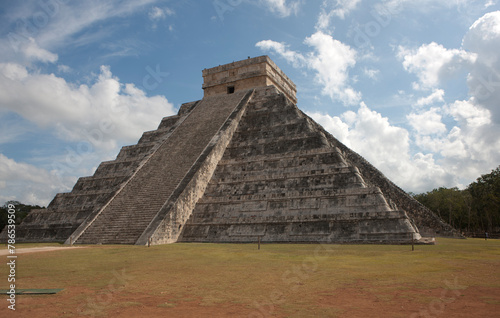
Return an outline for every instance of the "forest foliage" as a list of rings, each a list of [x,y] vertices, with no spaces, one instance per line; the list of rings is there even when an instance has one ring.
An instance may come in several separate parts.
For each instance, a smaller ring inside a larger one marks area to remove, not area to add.
[[[16,210],[15,214],[16,224],[20,224],[22,221],[28,214],[32,209],[40,209],[44,207],[36,205],[30,205],[24,204],[18,201],[7,201],[4,205],[0,207],[0,233],[8,222],[8,209],[9,205],[14,205]]]
[[[457,229],[464,232],[500,232],[500,165],[490,173],[483,175],[462,190],[456,188],[439,188],[425,193],[414,195],[414,198],[438,215],[445,221]]]

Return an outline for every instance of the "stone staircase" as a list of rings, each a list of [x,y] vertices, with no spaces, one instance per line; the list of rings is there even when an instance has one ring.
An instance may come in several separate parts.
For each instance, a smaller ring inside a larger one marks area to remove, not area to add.
[[[148,160],[143,164],[123,187],[101,211],[91,220],[83,224],[74,234],[77,243],[86,244],[134,244],[145,230],[153,219],[162,208],[179,184],[213,137],[218,131],[246,93],[245,91],[221,97],[217,96],[206,98],[199,102],[184,120],[158,148]]]

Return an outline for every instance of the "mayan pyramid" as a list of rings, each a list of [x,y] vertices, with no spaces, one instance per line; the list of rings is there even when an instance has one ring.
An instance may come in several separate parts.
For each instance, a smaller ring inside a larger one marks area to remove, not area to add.
[[[17,229],[18,241],[61,241],[84,244],[160,244],[178,242],[255,242],[258,238],[263,242],[402,243],[425,236],[458,236],[452,228],[398,187],[367,161],[341,143],[296,107],[296,86],[266,55],[203,70],[204,99],[182,105],[177,115],[163,118],[157,130],[145,132],[136,145],[123,147],[115,160],[102,162],[92,176],[80,178],[70,193],[58,193],[46,209],[32,211]]]

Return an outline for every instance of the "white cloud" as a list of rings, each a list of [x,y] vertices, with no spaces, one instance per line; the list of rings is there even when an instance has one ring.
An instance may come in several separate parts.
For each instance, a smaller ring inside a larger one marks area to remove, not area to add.
[[[154,129],[158,124],[159,118],[174,114],[173,105],[162,96],[147,97],[145,92],[131,84],[121,84],[118,79],[112,75],[108,67],[101,67],[101,72],[94,84],[90,86],[84,85],[76,86],[52,74],[29,73],[26,68],[17,64],[2,64],[0,66],[0,104],[3,110],[7,110],[18,114],[42,128],[53,130],[61,139],[73,141],[91,140],[94,146],[103,148],[115,146],[117,142],[121,143],[125,142],[129,143],[135,141],[143,131]],[[100,138],[89,137],[99,132]]]
[[[398,57],[402,59],[404,68],[409,72],[414,74],[419,78],[419,82],[414,88],[421,89],[429,89],[437,87],[443,79],[455,75],[465,67],[474,63],[476,59],[476,55],[466,51],[457,49],[445,49],[442,45],[432,42],[429,44],[425,44],[414,50],[410,50],[402,46],[399,46]]]
[[[457,165],[462,165],[466,162],[472,163],[470,161],[474,155],[471,151],[469,139],[461,128],[455,125],[444,138],[438,138],[422,135],[415,138],[417,144],[423,149],[438,153],[444,157],[444,161],[450,164],[449,168],[453,169],[457,167]],[[463,172],[457,171],[461,174]]]
[[[260,41],[255,45],[265,51],[273,51],[283,57],[295,67],[300,67],[304,65],[315,72],[317,82],[323,86],[322,93],[334,100],[339,100],[346,105],[354,105],[359,103],[361,99],[361,94],[353,89],[349,84],[348,70],[356,64],[356,51],[345,44],[335,39],[330,35],[318,31],[305,39],[304,43],[313,48],[313,51],[305,55],[289,50],[284,43],[281,43],[270,40]]]
[[[265,6],[272,12],[282,17],[287,17],[291,15],[296,15],[299,9],[300,5],[300,1],[275,0],[260,0],[261,3]]]
[[[46,74],[36,66],[42,63],[56,63],[59,57],[55,52],[62,47],[76,47],[95,42],[116,32],[117,27],[91,28],[95,24],[116,17],[124,17],[137,12],[155,0],[134,1],[130,0],[107,2],[91,0],[82,2],[69,3],[54,1],[53,13],[43,11],[48,14],[47,23],[30,30],[23,30],[21,21],[31,21],[40,8],[34,8],[32,3],[23,4],[15,15],[6,15],[11,32],[0,40],[0,108],[2,119],[9,119],[8,124],[2,126],[1,143],[11,143],[26,139],[26,133],[52,135],[51,143],[56,149],[65,148],[62,152],[46,154],[42,146],[30,150],[29,162],[19,162],[0,153],[0,201],[15,199],[25,203],[47,205],[56,193],[70,190],[78,176],[91,175],[99,162],[114,158],[119,149],[117,145],[134,144],[143,132],[156,128],[162,117],[175,114],[173,107],[164,96],[148,96],[145,90],[132,84],[121,83],[106,66],[101,67],[100,73],[88,81],[89,85],[78,85],[53,74]],[[146,70],[143,82],[144,87],[154,85],[153,71],[159,79],[158,69],[151,68],[151,72]],[[173,14],[171,10],[165,8],[151,13],[154,20]],[[55,65],[58,74],[64,74],[72,70],[68,65]],[[12,127],[19,122],[24,124],[23,128]],[[26,126],[26,120],[33,124]]]
[[[473,98],[473,102],[482,106],[490,111],[494,122],[500,124],[500,92],[500,57],[498,53],[500,50],[500,11],[494,11],[486,14],[475,22],[470,28],[463,40],[463,47],[477,55],[477,61],[470,70],[468,78],[469,91]]]
[[[411,189],[410,191],[418,193],[428,191],[433,188],[438,184],[445,187],[450,187],[457,186],[458,181],[455,174],[446,169],[446,167],[436,162],[433,154],[423,154],[422,152],[418,152],[412,157],[408,163],[408,167],[407,172],[404,176],[405,180],[406,188]]]
[[[356,51],[347,45],[335,39],[330,35],[319,31],[304,40],[306,44],[314,48],[315,52],[308,54],[308,66],[312,69],[316,71],[316,79],[323,87],[323,94],[330,96],[332,100],[339,99],[346,105],[353,105],[359,103],[361,99],[361,93],[354,90],[349,84],[348,70],[356,65]]]
[[[274,51],[281,56],[295,67],[302,67],[306,61],[303,55],[294,51],[288,49],[286,45],[283,43],[276,42],[271,40],[264,40],[257,43],[256,46],[262,50],[267,51]]]
[[[431,108],[430,110],[423,112],[419,114],[413,113],[407,115],[407,119],[412,127],[414,128],[419,135],[424,135],[441,134],[446,132],[447,130],[445,125],[442,121],[442,117],[437,108]]]
[[[391,125],[387,117],[382,117],[380,113],[370,110],[363,102],[357,112],[354,124],[350,133],[350,140],[353,148],[361,153],[366,154],[368,160],[378,164],[382,168],[387,167],[383,170],[389,171],[393,169],[399,170],[398,163],[402,157],[407,156],[409,145],[409,134],[405,129]],[[372,151],[375,147],[376,151]]]
[[[46,50],[39,47],[36,42],[35,39],[30,37],[28,41],[20,46],[20,50],[25,56],[28,60],[33,61],[37,61],[55,63],[58,59],[58,55],[50,52]]]
[[[1,63],[0,66],[0,74],[2,74],[5,78],[10,80],[13,81],[21,81],[28,77],[28,72],[26,68],[25,67],[18,64],[12,63]]]
[[[486,13],[474,23],[464,37],[461,49],[448,49],[437,43],[424,44],[416,50],[409,50],[400,46],[399,55],[407,71],[416,75],[420,81],[414,85],[418,89],[433,89],[431,95],[419,99],[416,104],[421,111],[407,115],[408,122],[415,130],[414,143],[423,150],[437,154],[441,157],[438,163],[447,171],[464,180],[470,180],[498,166],[500,159],[500,138],[500,107],[500,56],[500,11]],[[457,100],[446,104],[444,100],[445,90],[437,88],[448,78],[460,75],[459,70],[468,71],[467,82],[470,97],[466,100]],[[437,103],[445,104],[440,108],[432,107],[426,110],[425,107],[433,106]],[[448,122],[449,129],[444,125],[444,121]]]
[[[333,15],[338,17],[342,19],[344,19],[347,14],[354,10],[361,1],[362,0],[336,0],[336,8],[332,11]]]
[[[484,8],[486,9],[491,6],[495,5],[495,1],[493,0],[489,0],[485,3]]]
[[[375,69],[371,69],[365,68],[363,70],[364,75],[373,80],[376,80],[380,72],[380,70]]]
[[[330,28],[331,20],[335,17],[343,19],[352,11],[356,9],[361,0],[333,0],[335,1],[324,0],[322,5],[322,9],[318,18],[316,26],[318,30],[322,30],[326,31]]]
[[[422,106],[431,105],[435,103],[441,102],[442,104],[444,101],[444,94],[445,94],[444,90],[440,89],[435,89],[429,96],[420,98],[417,102],[416,105],[422,107]]]
[[[500,161],[500,141],[498,137],[500,133],[500,127],[491,122],[489,111],[474,103],[472,98],[466,101],[456,101],[443,107],[438,115],[438,111],[435,107],[419,116],[408,116],[409,121],[415,120],[413,125],[417,132],[414,143],[422,149],[438,154],[442,157],[440,161],[441,166],[458,177],[465,179],[472,180],[481,174],[496,167]],[[449,130],[444,130],[440,120],[442,116],[449,116],[455,121],[455,125]],[[432,133],[438,134],[432,136]]]
[[[458,122],[467,127],[475,128],[491,124],[491,115],[489,111],[485,109],[480,106],[475,104],[469,100],[470,101],[457,101],[445,107],[445,111],[450,115]]]
[[[62,180],[45,170],[26,163],[19,163],[12,159],[0,154],[0,202],[4,202],[10,200],[17,200],[27,204],[36,204],[47,205],[56,193],[61,190],[70,190],[63,183],[67,184],[75,181],[66,179]]]

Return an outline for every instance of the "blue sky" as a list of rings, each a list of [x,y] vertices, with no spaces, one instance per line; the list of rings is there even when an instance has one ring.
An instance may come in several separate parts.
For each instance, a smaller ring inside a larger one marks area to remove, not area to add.
[[[441,187],[463,187],[500,165],[500,6],[497,0],[410,1],[406,0],[335,0],[313,1],[298,0],[116,1],[20,0],[0,3],[0,203],[10,200],[47,205],[56,193],[70,191],[78,177],[91,175],[101,161],[114,159],[122,146],[136,143],[144,131],[155,129],[163,117],[175,114],[182,103],[202,99],[202,69],[247,58],[267,54],[297,84],[298,106],[344,143],[363,156],[405,190],[418,193]]]

